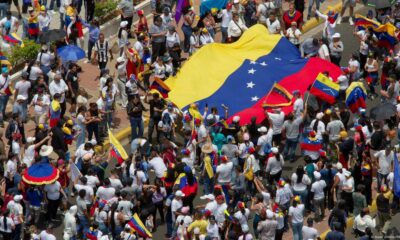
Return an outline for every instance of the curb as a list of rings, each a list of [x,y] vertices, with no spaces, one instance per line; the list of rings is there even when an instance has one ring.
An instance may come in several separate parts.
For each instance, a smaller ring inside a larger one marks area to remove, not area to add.
[[[317,20],[315,17],[305,23],[302,30],[303,34],[313,29],[317,26],[323,23],[323,20],[321,19]],[[338,3],[332,7],[330,6],[328,6],[327,10],[324,11],[324,13],[326,13],[330,10],[332,10],[336,12],[338,12],[340,11],[342,7],[342,3]]]
[[[371,213],[375,213],[377,211],[376,200],[373,200],[372,204],[368,207],[370,212]],[[354,220],[354,217],[350,217],[352,218],[348,218],[346,224],[347,225],[346,230],[351,229],[352,229],[353,224]],[[331,230],[327,230],[321,234],[320,235],[321,240],[325,240],[326,239],[326,235],[330,232],[331,232]]]

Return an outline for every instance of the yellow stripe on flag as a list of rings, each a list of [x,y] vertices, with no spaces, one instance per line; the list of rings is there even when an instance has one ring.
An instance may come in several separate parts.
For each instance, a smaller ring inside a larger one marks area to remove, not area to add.
[[[119,141],[115,137],[112,132],[108,129],[108,133],[110,145],[116,150],[121,157],[122,159],[126,160],[128,159],[128,155],[123,147]]]
[[[317,76],[316,80],[333,89],[337,91],[341,90],[340,89],[339,84],[335,83],[330,79],[323,74],[321,73]]]

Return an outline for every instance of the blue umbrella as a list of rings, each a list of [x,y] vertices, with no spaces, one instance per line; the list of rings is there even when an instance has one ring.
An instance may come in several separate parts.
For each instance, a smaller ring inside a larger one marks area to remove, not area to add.
[[[74,45],[68,45],[58,48],[57,52],[59,57],[64,61],[62,62],[69,62],[67,61],[75,62],[81,59],[85,58],[85,51],[82,49]]]

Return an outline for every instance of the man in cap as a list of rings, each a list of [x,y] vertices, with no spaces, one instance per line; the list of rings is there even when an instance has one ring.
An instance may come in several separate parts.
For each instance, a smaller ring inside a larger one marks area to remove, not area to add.
[[[224,155],[220,157],[221,162],[222,163],[218,165],[216,169],[216,177],[218,184],[219,184],[224,187],[222,188],[229,189],[231,184],[232,179],[233,163],[230,161],[229,160],[227,156]]]
[[[15,99],[15,101],[13,105],[13,111],[12,109],[13,114],[18,114],[21,121],[25,123],[27,120],[27,114],[28,116],[27,109],[27,97],[26,97],[22,95],[18,95]]]
[[[259,233],[259,239],[274,239],[275,237],[276,231],[278,226],[278,222],[274,218],[275,215],[271,210],[267,209],[266,212],[266,219],[258,223],[257,230]]]
[[[309,217],[307,220],[307,226],[303,226],[302,231],[302,236],[304,240],[314,239],[318,239],[319,237],[319,233],[317,229],[313,227],[313,223],[314,221],[313,219]]]
[[[175,192],[174,198],[171,203],[171,207],[172,217],[173,222],[175,222],[178,215],[180,215],[180,211],[183,206],[182,198],[186,196],[185,195],[181,190],[179,190]]]
[[[273,146],[275,146],[279,147],[281,143],[282,135],[282,131],[284,120],[285,115],[283,111],[282,112],[280,108],[275,108],[272,113],[268,112],[266,112],[266,117],[269,119],[270,123],[270,127],[272,124],[273,134],[272,140],[273,142]]]
[[[379,151],[374,154],[374,157],[377,158],[378,167],[377,172],[377,186],[379,190],[380,188],[383,183],[387,183],[387,177],[391,171],[392,167],[393,167],[394,155],[395,154],[392,149],[390,145],[387,145],[385,149]]]
[[[227,205],[225,201],[225,197],[222,195],[218,195],[216,198],[217,203],[217,207],[214,213],[212,214],[214,215],[216,220],[219,227],[219,228],[223,229],[223,227],[225,220],[225,210],[227,210]]]
[[[49,84],[49,91],[52,98],[54,99],[56,93],[60,94],[59,105],[60,103],[61,109],[61,115],[60,117],[62,118],[66,110],[66,105],[65,96],[69,89],[68,86],[62,78],[60,73],[56,73],[56,74],[53,81]]]
[[[295,158],[295,154],[299,140],[300,132],[300,125],[303,123],[304,119],[307,115],[307,104],[306,107],[304,111],[304,113],[300,112],[298,113],[301,115],[297,115],[295,110],[287,115],[287,120],[284,121],[283,126],[283,133],[286,137],[286,139],[283,154],[285,158],[285,159],[289,160],[293,163],[296,159]],[[302,105],[302,101],[301,97],[297,99],[295,103],[300,99]]]
[[[330,51],[330,56],[332,63],[333,63],[338,66],[340,66],[340,62],[342,57],[342,55],[344,48],[342,40],[341,42],[341,37],[340,33],[336,33],[332,35],[332,40],[329,45]]]
[[[20,238],[22,231],[22,225],[24,222],[23,208],[21,204],[22,199],[23,201],[23,196],[21,195],[15,195],[12,201],[11,201],[7,204],[7,208],[10,212],[10,215],[15,225],[15,229],[13,231],[13,239],[20,239]]]
[[[345,179],[343,165],[339,162],[337,162],[335,166],[337,172],[334,177],[334,181],[331,190],[332,194],[336,193],[336,198],[338,202],[341,198],[342,200],[342,189]]]
[[[6,107],[9,99],[9,97],[11,94],[9,87],[10,82],[9,75],[8,67],[2,67],[1,71],[0,80],[0,127],[4,127],[4,125],[3,121],[6,115],[5,114]]]
[[[261,169],[265,169],[263,168],[265,161],[262,160],[264,160],[266,155],[266,148],[270,148],[272,146],[272,142],[273,132],[272,128],[267,129],[265,126],[262,126],[256,130],[262,135],[258,138],[256,147],[257,155],[257,159],[260,159],[261,166]]]

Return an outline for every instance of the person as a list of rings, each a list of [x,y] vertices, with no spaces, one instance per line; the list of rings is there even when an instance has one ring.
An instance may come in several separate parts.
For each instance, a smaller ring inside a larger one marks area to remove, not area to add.
[[[100,70],[105,69],[109,60],[113,61],[113,55],[110,47],[108,42],[105,38],[104,33],[100,32],[98,36],[98,40],[95,42],[94,47],[93,57],[91,57],[92,62],[93,64],[97,63]]]
[[[390,211],[390,200],[389,200],[392,195],[392,191],[388,191],[388,189],[386,185],[381,185],[380,189],[380,192],[376,198],[377,210],[377,222],[376,229],[384,234],[386,234],[388,229],[390,225],[391,218]]]
[[[192,33],[190,37],[190,43],[189,52],[189,56],[193,55],[193,53],[197,51],[201,46],[200,37],[200,29],[198,27],[194,27],[192,30]]]
[[[311,184],[311,180],[305,171],[305,167],[302,165],[298,165],[298,166],[296,170],[297,171],[292,174],[291,179],[293,190],[293,194],[300,197],[301,201],[306,204],[308,197],[309,191],[309,187]]]
[[[267,173],[269,177],[268,178],[269,183],[271,184],[275,181],[276,182],[278,182],[281,177],[283,167],[284,163],[284,159],[282,155],[279,152],[278,148],[274,147],[271,149],[272,156],[268,158],[265,172]]]
[[[293,235],[293,239],[296,240],[301,240],[302,238],[302,233],[303,223],[304,213],[305,207],[304,209],[304,204],[302,204],[299,196],[295,196],[292,205],[289,209],[288,216],[289,214],[289,222],[291,223]]]
[[[47,240],[55,240],[57,239],[53,233],[54,233],[54,225],[52,224],[48,224],[45,230],[41,231],[39,235],[39,239],[42,240],[42,239]]]
[[[314,219],[316,222],[321,221],[324,219],[324,215],[325,211],[324,201],[325,197],[324,192],[325,187],[327,186],[325,181],[321,178],[321,173],[317,171],[314,171],[313,175],[314,175],[315,182],[311,184],[311,192],[313,195],[313,204],[315,211],[315,215]],[[304,238],[307,239],[309,238]]]
[[[132,1],[130,0],[124,0],[120,2],[119,1],[117,8],[119,11],[121,15],[121,22],[127,21],[128,36],[131,37],[133,36],[130,31],[132,26],[134,13],[134,5]]]
[[[274,239],[278,224],[277,220],[274,219],[274,214],[271,210],[267,209],[266,212],[266,219],[262,221],[259,222],[257,227],[257,231],[260,232],[259,239],[263,240]]]
[[[76,217],[77,211],[78,209],[76,205],[72,205],[74,206],[71,206],[65,216],[64,221],[64,236],[63,234],[64,239],[69,239],[77,237],[77,226]]]
[[[0,28],[3,30],[1,31],[3,35],[7,35],[8,33],[12,33],[17,32],[19,24],[19,22],[17,18],[13,16],[12,15],[11,11],[7,11],[6,14],[6,16],[0,20]]]
[[[317,38],[306,38],[300,46],[300,50],[302,57],[307,58],[313,57],[318,55],[319,46],[319,42]]]
[[[211,35],[206,28],[202,28],[199,39],[202,46],[205,46],[206,45],[214,42],[214,40]]]
[[[287,118],[288,119],[284,121],[282,130],[286,139],[284,148],[283,152],[284,158],[292,162],[296,160],[295,156],[295,152],[298,144],[300,133],[300,126],[303,122],[305,117],[307,114],[307,108],[306,106],[304,113],[300,112],[300,116],[296,114],[296,119],[295,117],[295,113],[299,110],[294,110],[294,114],[293,112],[288,114]],[[298,106],[298,99],[296,99],[295,104],[295,106]]]
[[[143,125],[143,121],[142,117],[143,111],[147,111],[146,110],[141,102],[140,98],[137,94],[132,100],[128,102],[127,108],[127,112],[130,118],[131,129],[132,133],[131,139],[133,140],[134,139],[143,137],[143,130],[144,126]]]
[[[274,11],[271,11],[267,20],[266,19],[266,23],[269,33],[272,34],[280,34],[282,29],[281,30],[281,25],[279,20],[277,19]]]
[[[59,181],[54,181],[54,182],[50,184],[46,184],[44,188],[44,192],[46,193],[46,197],[48,202],[47,215],[47,220],[50,221],[54,221],[56,218],[57,211],[61,201],[61,193],[67,200],[67,197],[60,184]]]
[[[4,240],[11,240],[12,238],[12,233],[15,229],[15,225],[11,217],[9,217],[10,213],[10,210],[6,209],[0,218],[0,233],[2,236]]]
[[[323,14],[317,10],[315,10],[315,12],[317,16],[325,21],[323,33],[323,37],[329,39],[327,40],[332,40],[332,36],[334,35],[335,31],[336,23],[336,19],[335,17],[336,15],[334,11],[328,11],[327,15]]]
[[[336,33],[332,35],[332,40],[329,45],[330,53],[330,58],[332,62],[333,63],[338,66],[340,66],[341,58],[342,58],[342,54],[344,50],[343,46],[343,42],[341,41],[341,37],[340,33]]]
[[[157,142],[160,142],[160,132],[158,128],[157,127],[158,122],[161,120],[162,113],[165,109],[166,105],[164,99],[162,99],[158,93],[154,93],[151,95],[153,99],[149,100],[148,99],[149,94],[147,94],[145,98],[145,102],[149,104],[150,118],[149,124],[148,127],[148,139],[151,143],[153,140],[153,135],[154,127],[156,130],[156,136]]]
[[[378,78],[379,64],[374,54],[375,53],[370,52],[367,57],[366,62],[364,66],[364,71],[366,72],[366,76],[367,84],[369,87],[369,92],[368,94],[371,99],[372,99],[378,96],[378,95],[375,91],[375,85],[377,84]]]
[[[307,240],[317,240],[319,237],[319,233],[317,229],[313,227],[313,222],[315,221],[311,218],[307,218],[307,226],[303,226],[302,231],[302,239]]]
[[[50,95],[53,99],[52,103],[51,104],[50,111],[54,111],[52,110],[58,111],[57,107],[53,106],[55,105],[59,105],[60,110],[59,117],[59,119],[63,117],[66,110],[66,94],[69,90],[68,86],[62,78],[60,73],[57,73],[54,78],[54,79],[55,80],[50,83],[49,88]],[[59,103],[58,104],[54,102],[55,100]]]
[[[152,41],[151,40],[152,50],[152,54],[151,58],[153,63],[157,58],[158,57],[160,57],[164,55],[166,51],[166,36],[167,32],[165,27],[162,23],[162,19],[159,15],[154,18],[154,22],[150,27],[149,33],[151,37]]]
[[[9,87],[10,81],[8,73],[9,73],[8,68],[6,67],[2,67],[1,71],[0,80],[0,126],[4,127],[4,120],[6,116],[5,111],[6,113],[6,108],[8,101],[9,97],[11,94]]]
[[[327,61],[331,61],[328,47],[326,43],[325,44],[326,40],[327,39],[320,38],[318,41],[319,44],[318,57]]]
[[[286,11],[284,13],[282,17],[285,29],[287,30],[292,27],[293,23],[294,22],[295,22],[298,29],[302,29],[303,21],[303,16],[301,12],[296,8],[294,2],[290,2],[289,5],[289,9]]]
[[[388,175],[391,171],[393,165],[394,157],[394,153],[391,148],[388,144],[385,149],[386,150],[381,150],[375,153],[374,156],[378,159],[377,163],[378,167],[377,172],[377,186],[379,190],[381,186],[383,185],[381,184],[386,184],[387,186],[387,177]]]
[[[286,29],[285,35],[293,45],[295,45],[298,49],[300,46],[300,38],[302,34],[298,27],[297,26],[297,22],[293,21],[290,26],[291,26],[290,28]]]
[[[334,223],[334,225],[332,231],[328,232],[326,236],[326,240],[344,240],[346,239],[344,233],[338,230],[342,227],[341,226],[340,223]]]
[[[356,7],[357,1],[355,0],[342,0],[342,4],[343,6],[341,10],[340,14],[337,20],[337,24],[341,24],[342,20],[342,18],[345,12],[347,7],[349,7],[349,23],[350,25],[354,25],[354,20],[353,22],[354,14],[353,16],[354,10],[355,5]]]
[[[229,23],[228,25],[227,32],[228,41],[231,42],[236,42],[244,32],[245,31],[248,29],[241,20],[238,13],[234,12],[233,14],[232,12],[232,19]]]
[[[232,3],[228,3],[226,6],[226,8],[221,10],[218,14],[217,17],[221,19],[221,35],[222,33],[221,43],[226,43],[228,39],[228,28],[230,23],[232,19]]]
[[[194,11],[193,7],[189,6],[188,6],[184,8],[182,12],[184,16],[183,17],[182,31],[184,34],[184,49],[183,47],[184,52],[188,52],[189,51],[190,43],[190,38],[192,35],[192,27],[194,23],[196,15],[194,12]]]
[[[361,237],[366,235],[367,233],[367,228],[372,229],[374,229],[376,226],[376,219],[372,218],[369,213],[369,209],[367,207],[361,210],[360,213],[361,214],[356,215],[353,225],[353,229],[356,234]]]

